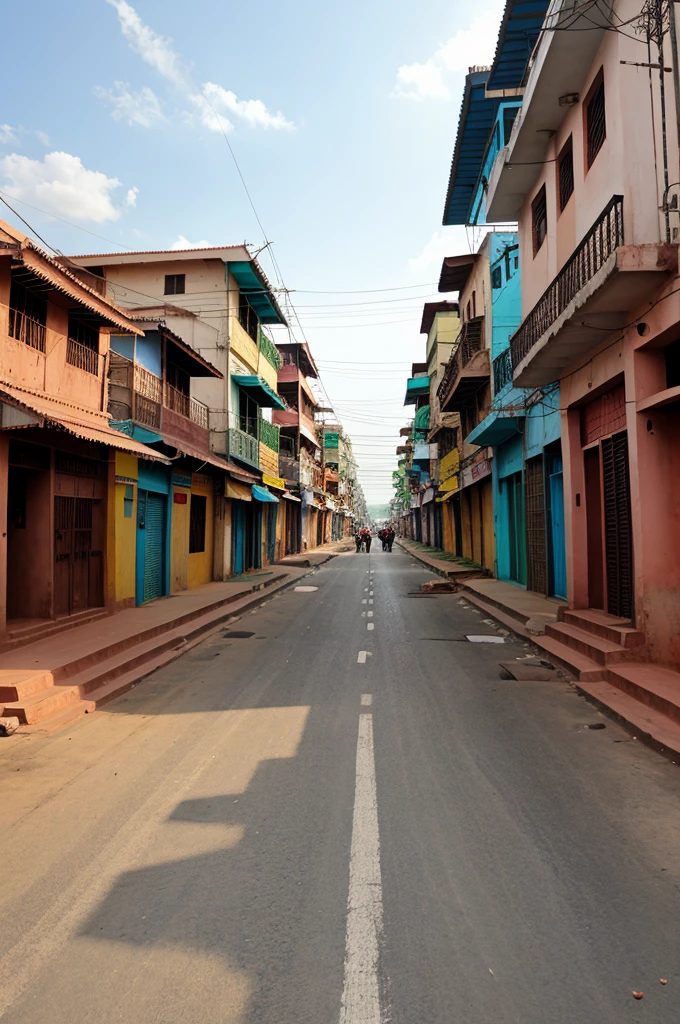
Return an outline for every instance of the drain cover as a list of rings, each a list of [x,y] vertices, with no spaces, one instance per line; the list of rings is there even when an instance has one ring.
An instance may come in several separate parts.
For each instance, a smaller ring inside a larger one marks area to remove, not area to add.
[[[226,638],[250,638],[256,634],[252,631],[241,631],[236,630],[232,631],[225,631],[222,635]]]

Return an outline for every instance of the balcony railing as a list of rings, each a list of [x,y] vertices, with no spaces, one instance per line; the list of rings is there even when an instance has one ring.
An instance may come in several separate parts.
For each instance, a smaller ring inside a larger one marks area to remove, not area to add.
[[[538,341],[565,310],[580,291],[598,272],[624,241],[623,196],[615,195],[559,273],[551,283],[511,339],[510,345],[513,372]]]
[[[512,381],[512,361],[509,347],[503,351],[493,362],[494,395],[498,394],[506,385]]]
[[[238,458],[256,468],[259,468],[259,443],[257,437],[247,432],[236,427],[229,428],[229,448],[230,456]]]
[[[275,452],[279,452],[279,426],[270,423],[262,418],[258,419],[258,435],[259,439],[266,447]]]
[[[46,326],[21,311],[9,308],[9,332],[10,336],[41,352],[45,353],[46,343]]]
[[[208,406],[192,398],[166,382],[164,386],[164,406],[208,430]]]
[[[452,353],[437,391],[437,395],[443,407],[460,374],[475,353],[481,350],[483,339],[483,329],[484,317],[478,317],[464,322],[458,337],[458,344]]]
[[[268,361],[277,371],[281,368],[282,362],[281,357],[275,345],[267,335],[260,328],[258,332],[259,342],[259,347],[263,355]]]
[[[66,361],[70,364],[94,375],[98,375],[99,369],[99,353],[95,350],[78,342],[71,338],[67,338],[67,346]]]
[[[140,395],[160,405],[162,400],[162,383],[161,378],[152,373],[137,363],[134,363],[134,390]]]

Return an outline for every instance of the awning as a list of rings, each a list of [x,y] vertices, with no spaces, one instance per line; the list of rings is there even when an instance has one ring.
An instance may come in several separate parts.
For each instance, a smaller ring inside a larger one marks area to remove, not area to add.
[[[465,440],[469,443],[481,446],[497,446],[511,437],[521,433],[524,416],[524,411],[516,409],[512,410],[499,409],[491,412],[472,430]]]
[[[284,479],[275,477],[265,473],[262,473],[262,483],[265,485],[282,491],[286,489],[286,483]]]
[[[326,499],[325,504],[325,508],[330,511],[334,512],[336,511],[336,507],[335,505],[330,499]]]
[[[163,441],[167,446],[175,447],[176,451],[185,456],[193,458],[202,462],[226,471],[230,471],[235,468],[233,465],[214,453],[208,453],[200,452],[182,442],[178,444],[171,438],[168,439],[164,438]]]
[[[251,487],[247,485],[231,480],[227,480],[225,489],[226,497],[235,500],[252,501]]]
[[[260,407],[275,408],[282,410],[286,410],[286,405],[276,393],[264,379],[264,378],[257,375],[246,375],[232,374],[232,380],[247,392]]]
[[[147,459],[169,464],[169,460],[163,455],[110,426],[108,418],[105,414],[97,414],[71,403],[64,402],[0,381],[0,404],[4,398],[9,400],[9,404],[18,406],[34,415],[35,421],[33,425],[41,427],[48,426],[59,429],[82,439],[107,445],[113,448]]]
[[[457,493],[458,489],[457,487],[456,490],[452,490],[442,495],[438,496],[435,500],[439,503],[447,502],[449,500]]]
[[[315,434],[300,421],[299,426],[300,433],[305,437],[318,448],[321,447],[317,438]]]
[[[252,487],[252,495],[255,500],[265,503],[278,503],[279,499],[274,495],[265,487],[253,484]]]
[[[282,497],[287,500],[290,501],[301,503],[301,498],[292,494],[292,493],[287,490],[283,492]]]

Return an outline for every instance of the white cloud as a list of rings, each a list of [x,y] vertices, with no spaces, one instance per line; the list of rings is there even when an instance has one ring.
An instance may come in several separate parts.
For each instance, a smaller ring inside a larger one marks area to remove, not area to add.
[[[160,35],[143,23],[136,11],[126,0],[107,0],[108,3],[116,9],[123,34],[131,47],[144,61],[154,68],[164,77],[180,87],[186,84],[186,75],[179,55],[172,49],[171,40]]]
[[[413,99],[438,98],[447,99],[451,97],[448,87],[444,84],[442,69],[435,64],[433,58],[424,63],[416,63],[399,67],[397,74],[397,82],[392,95]]]
[[[448,99],[451,94],[446,82],[446,75],[465,73],[471,65],[489,65],[493,61],[504,4],[498,0],[492,0],[491,6],[487,7],[473,19],[467,28],[461,28],[434,52],[426,62],[400,66],[397,72],[397,81],[392,96],[418,100],[435,98]]]
[[[46,155],[43,160],[36,160],[14,153],[0,159],[0,177],[5,191],[20,200],[37,206],[46,212],[71,219],[101,223],[118,219],[122,208],[115,205],[114,194],[122,185],[118,178],[110,178],[102,172],[87,169],[79,158],[68,153],[55,151]],[[122,206],[134,205],[137,189],[130,189]]]
[[[433,273],[438,279],[442,262],[445,257],[458,255],[469,251],[467,237],[463,228],[455,228],[451,229],[439,229],[435,231],[419,253],[408,261],[409,269],[415,273],[428,275]]]
[[[8,124],[0,124],[0,144],[6,145],[10,144],[14,144],[18,141],[17,136],[17,130]]]
[[[144,87],[136,92],[131,90],[127,82],[116,81],[111,89],[96,87],[95,92],[98,97],[111,105],[111,113],[113,118],[117,120],[124,120],[130,125],[136,125],[147,128],[164,121],[164,117],[159,100],[150,88]]]
[[[136,186],[128,190],[125,197],[124,204],[125,206],[130,208],[136,206],[136,201],[139,190]]]
[[[197,111],[199,123],[212,132],[230,132],[234,126],[229,116],[237,117],[251,126],[269,129],[291,129],[295,126],[280,112],[272,113],[261,99],[240,100],[236,93],[212,82],[207,82],[198,88],[194,83],[184,60],[173,48],[172,40],[160,35],[143,22],[134,8],[125,0],[106,0],[117,12],[123,35],[135,52],[178,90]],[[116,82],[113,89],[98,88],[96,92],[102,99],[111,104],[113,117],[147,127],[164,119],[160,104],[153,91],[145,87],[137,93],[131,92],[127,83]],[[193,118],[184,111],[184,119],[190,122]]]
[[[50,139],[47,133],[43,132],[39,130],[35,130],[33,134],[34,134],[40,143],[46,148],[50,146]]]
[[[203,97],[219,116],[225,112],[238,116],[252,126],[279,129],[291,129],[295,126],[280,112],[272,114],[261,100],[239,100],[235,93],[211,82],[203,84]]]
[[[192,249],[207,248],[211,246],[211,243],[205,240],[201,240],[197,242],[191,242],[184,236],[180,234],[170,247],[171,250],[185,250]]]

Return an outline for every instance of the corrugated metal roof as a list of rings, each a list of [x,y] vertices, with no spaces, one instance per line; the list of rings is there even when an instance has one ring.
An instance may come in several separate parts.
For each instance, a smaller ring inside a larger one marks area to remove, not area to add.
[[[29,411],[51,426],[65,431],[80,438],[109,446],[144,458],[167,463],[166,457],[110,426],[106,415],[94,412],[43,394],[0,380],[0,399],[7,400]]]
[[[103,253],[77,254],[67,258],[78,259],[91,259],[93,260],[101,258],[134,256],[143,255],[164,255],[172,253],[179,256],[184,253],[211,252],[219,252],[225,250],[232,250],[246,248],[242,245],[237,244],[235,245],[192,247],[187,249],[155,250],[121,250],[117,252]]]
[[[465,80],[465,86],[446,198],[443,220],[444,225],[468,224],[470,209],[479,177],[486,148],[501,99],[486,97],[486,83],[489,76],[489,69],[469,73]]]
[[[487,84],[487,89],[491,90],[514,89],[522,86],[529,59],[539,37],[549,5],[548,0],[507,0],[499,34],[496,52]]]

